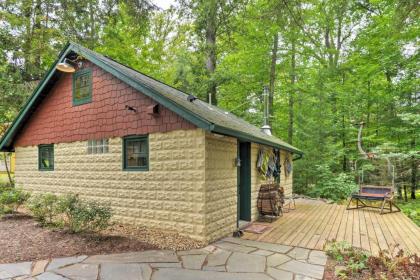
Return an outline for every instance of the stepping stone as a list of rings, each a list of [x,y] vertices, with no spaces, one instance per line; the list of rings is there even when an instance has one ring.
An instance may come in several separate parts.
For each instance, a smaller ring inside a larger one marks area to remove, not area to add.
[[[220,249],[217,249],[217,250],[207,256],[207,266],[211,267],[225,265],[227,260],[231,253],[231,252]]]
[[[101,263],[161,263],[172,263],[179,262],[178,258],[175,253],[175,252],[167,250],[148,250],[150,251],[138,252],[127,253],[104,255],[98,255],[87,258],[83,263],[92,263],[96,264]]]
[[[222,241],[233,243],[256,248],[274,252],[281,253],[286,253],[292,249],[294,247],[278,244],[269,243],[256,241],[243,239],[239,238],[227,237],[229,238],[224,238]]]
[[[277,280],[293,280],[293,273],[286,271],[273,268],[269,267],[268,269],[267,267],[267,274],[271,276],[273,278]]]
[[[0,278],[1,280],[9,278],[13,278],[18,276],[27,275],[29,276],[31,273],[31,266],[32,262],[22,262],[20,263],[4,264],[0,264]]]
[[[256,272],[265,272],[266,258],[262,256],[248,254],[240,253],[233,253],[228,259],[226,267],[228,272],[249,272],[247,273]]]
[[[36,276],[36,279],[39,280],[68,280],[68,278],[65,278],[61,276],[51,272],[46,272]]]
[[[13,279],[14,280],[37,280],[37,279],[31,276],[20,276]]]
[[[274,252],[273,251],[269,251],[261,249],[258,249],[257,251],[250,253],[252,254],[264,256],[268,256],[274,254]]]
[[[46,270],[49,271],[50,271],[69,265],[82,262],[83,261],[88,257],[86,256],[73,256],[75,257],[56,258],[51,261]]]
[[[284,254],[274,253],[276,254],[267,257],[267,266],[274,267],[282,264],[292,259],[288,256]]]
[[[102,265],[101,266],[100,275],[99,279],[104,280],[113,280],[117,279],[132,280],[149,280],[152,272],[151,268],[147,266],[133,263],[128,264],[114,263],[107,263]]]
[[[79,263],[62,268],[55,271],[59,274],[74,280],[96,280],[98,275],[98,265],[94,264],[87,264]]]
[[[181,269],[177,269],[167,268],[165,269],[159,269],[153,273],[152,280],[169,280],[167,279],[176,280],[207,280],[211,279],[218,280],[273,280],[269,276],[262,273],[230,273],[226,272],[206,271],[189,270]],[[118,279],[123,279],[122,277]]]
[[[322,251],[312,250],[309,254],[308,262],[313,264],[324,265],[326,264],[327,260],[328,257],[327,257],[326,253]]]
[[[177,251],[177,255],[180,256],[187,255],[191,255],[208,254],[213,252],[218,249],[216,247],[212,245],[209,245],[205,247],[200,249],[195,249],[184,251]]]
[[[308,257],[310,250],[308,249],[296,247],[288,253],[289,256],[297,260],[306,260]]]
[[[31,275],[34,276],[38,275],[46,271],[45,270],[45,269],[48,264],[49,261],[47,260],[36,261],[33,267]]]
[[[188,255],[180,257],[182,258],[183,267],[187,269],[192,269],[201,270],[203,264],[205,259],[206,259],[206,255]]]
[[[296,276],[295,274],[295,280],[315,280],[315,278],[313,278],[306,276],[297,274]]]
[[[322,279],[323,277],[324,271],[324,267],[322,266],[301,262],[295,260],[291,260],[291,261],[284,263],[276,268],[292,272],[298,274],[300,274],[318,279]]]
[[[153,268],[182,268],[182,267],[181,263],[149,263],[149,265]]]
[[[204,266],[203,269],[205,271],[214,271],[225,272],[226,270],[225,266]]]
[[[247,253],[249,253],[256,250],[256,248],[249,247],[237,244],[235,244],[228,242],[218,242],[214,244],[214,245],[221,249],[223,249],[229,251]]]

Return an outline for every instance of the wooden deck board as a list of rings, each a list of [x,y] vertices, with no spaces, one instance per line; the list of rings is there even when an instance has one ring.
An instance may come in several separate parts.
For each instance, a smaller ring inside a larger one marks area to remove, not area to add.
[[[393,250],[394,245],[399,243],[399,247],[412,253],[420,254],[420,228],[400,212],[390,214],[380,215],[378,210],[374,209],[368,209],[346,210],[344,205],[327,204],[316,201],[299,199],[296,202],[296,209],[284,214],[284,215],[272,223],[263,223],[272,227],[272,229],[262,234],[245,233],[243,238],[248,239],[313,249],[322,250],[326,242],[334,239],[339,241],[346,240],[354,246],[359,247],[376,254],[382,249]]]

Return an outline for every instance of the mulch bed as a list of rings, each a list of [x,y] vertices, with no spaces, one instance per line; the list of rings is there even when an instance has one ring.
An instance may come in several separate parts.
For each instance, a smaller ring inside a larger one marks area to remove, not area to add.
[[[41,227],[34,219],[24,214],[13,215],[0,218],[0,263],[6,263],[47,259],[54,257],[63,257],[77,255],[87,255],[104,254],[147,250],[160,248],[161,249],[188,249],[202,247],[203,244],[189,238],[181,236],[177,234],[143,228],[136,228],[119,225],[115,225],[106,231],[100,234],[74,234],[61,230]]]

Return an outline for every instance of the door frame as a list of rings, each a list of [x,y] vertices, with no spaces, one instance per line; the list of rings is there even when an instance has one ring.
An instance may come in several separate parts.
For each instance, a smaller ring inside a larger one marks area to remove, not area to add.
[[[247,221],[251,221],[251,143],[238,140],[237,143],[237,156],[239,160],[240,164],[237,169],[237,221],[242,220]]]

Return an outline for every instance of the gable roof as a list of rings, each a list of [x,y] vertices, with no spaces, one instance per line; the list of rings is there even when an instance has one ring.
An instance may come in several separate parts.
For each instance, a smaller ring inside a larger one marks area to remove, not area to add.
[[[104,70],[110,73],[147,96],[183,117],[195,125],[208,131],[225,135],[232,136],[244,141],[249,141],[287,150],[301,155],[303,154],[300,150],[285,142],[273,136],[268,135],[264,133],[257,127],[236,116],[217,107],[204,102],[198,99],[192,102],[187,100],[187,94],[150,77],[134,70],[98,53],[83,47],[75,43],[68,43],[61,52],[58,58],[41,81],[16,118],[3,137],[0,142],[0,150],[4,151],[13,150],[13,141],[17,134],[36,107],[42,100],[45,95],[62,73],[56,70],[56,65],[72,52],[82,56]]]

